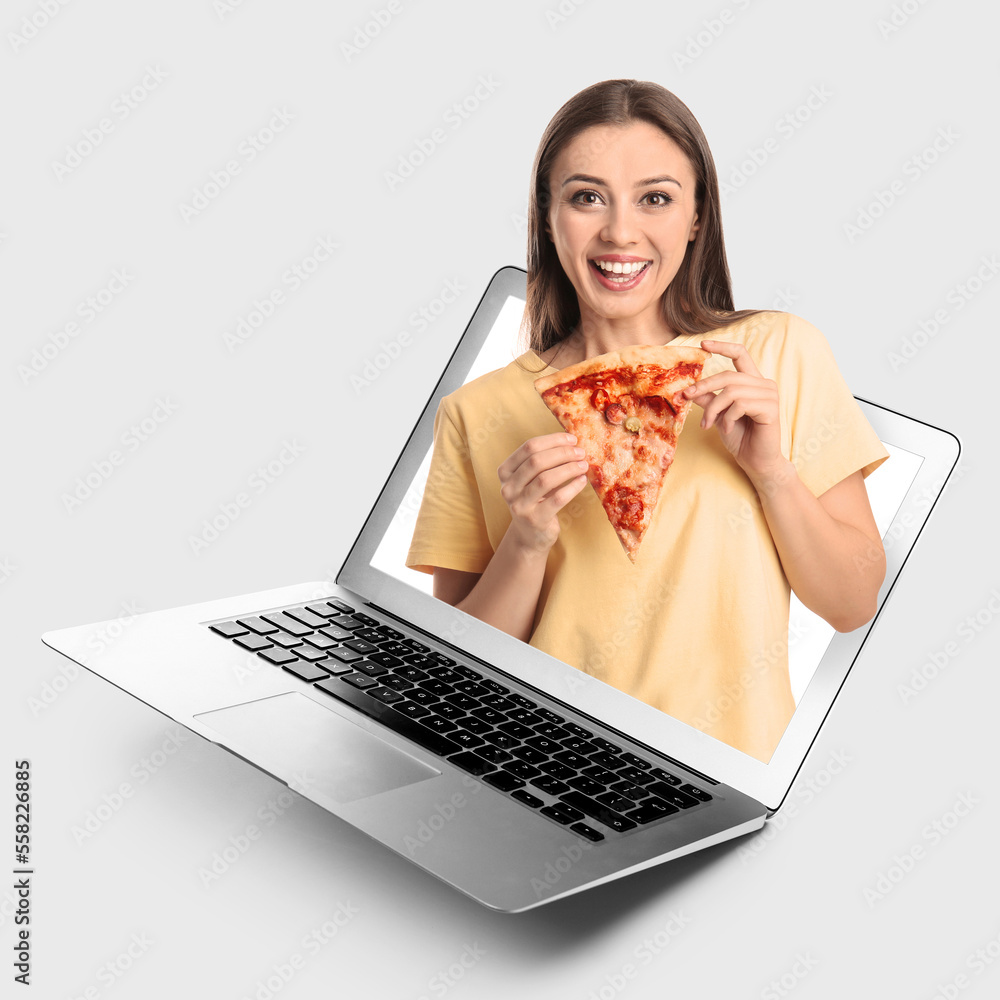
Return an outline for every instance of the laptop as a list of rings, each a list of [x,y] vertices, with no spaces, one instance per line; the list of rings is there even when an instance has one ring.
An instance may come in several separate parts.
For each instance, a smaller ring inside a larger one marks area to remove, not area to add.
[[[46,632],[44,643],[189,729],[242,759],[483,905],[502,912],[522,912],[759,829],[782,803],[874,626],[894,610],[886,601],[959,458],[960,442],[948,432],[860,398],[858,403],[891,455],[865,482],[886,550],[887,570],[874,620],[850,634],[837,633],[793,598],[787,647],[796,710],[769,761],[756,759],[431,596],[431,578],[404,565],[430,461],[434,417],[442,395],[512,360],[525,304],[526,271],[506,266],[494,275],[336,577],[140,615],[123,628],[104,622]],[[100,631],[117,637],[111,644],[92,641]]]

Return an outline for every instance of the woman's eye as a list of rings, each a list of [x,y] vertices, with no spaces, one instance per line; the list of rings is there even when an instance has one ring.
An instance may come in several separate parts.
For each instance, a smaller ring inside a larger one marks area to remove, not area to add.
[[[656,200],[651,202],[654,206],[654,207],[665,206],[672,203],[673,199],[671,196],[663,192],[652,192],[645,197],[647,198]]]
[[[581,190],[572,196],[571,201],[578,203],[591,205],[596,204],[599,197],[596,192],[589,190]],[[592,198],[595,200],[585,200]]]

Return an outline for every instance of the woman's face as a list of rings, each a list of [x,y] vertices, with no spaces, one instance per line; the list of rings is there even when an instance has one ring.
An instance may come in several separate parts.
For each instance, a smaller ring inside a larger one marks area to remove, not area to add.
[[[634,319],[655,329],[662,325],[659,301],[679,269],[688,245],[698,228],[695,200],[695,176],[689,161],[679,146],[654,125],[641,121],[627,126],[595,126],[577,135],[557,156],[549,178],[550,204],[546,227],[564,270],[576,290],[584,323],[590,318],[618,320]]]

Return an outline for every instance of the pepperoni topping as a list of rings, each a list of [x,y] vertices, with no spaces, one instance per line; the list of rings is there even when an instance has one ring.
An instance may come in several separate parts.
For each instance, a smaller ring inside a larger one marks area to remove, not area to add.
[[[641,527],[644,509],[644,505],[641,496],[634,490],[625,486],[617,485],[607,492],[603,505],[612,517],[612,523],[627,529],[637,529]]]
[[[609,393],[602,387],[598,387],[593,393],[591,397],[591,403],[593,407],[599,411],[603,411],[606,408],[610,401]]]
[[[604,411],[605,418],[612,424],[619,425],[626,419],[626,410],[618,403],[611,403]]]

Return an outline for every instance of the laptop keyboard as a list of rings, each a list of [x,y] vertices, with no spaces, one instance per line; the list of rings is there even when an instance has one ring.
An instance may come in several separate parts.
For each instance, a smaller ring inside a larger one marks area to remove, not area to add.
[[[208,625],[215,633],[358,710],[549,819],[596,843],[610,832],[623,833],[711,802],[711,794],[633,753],[627,751],[382,621],[333,599]]]

